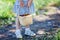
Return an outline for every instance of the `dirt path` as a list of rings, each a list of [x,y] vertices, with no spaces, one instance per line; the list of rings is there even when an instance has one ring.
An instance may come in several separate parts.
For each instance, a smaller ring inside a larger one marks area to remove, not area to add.
[[[32,31],[33,31],[37,34],[45,34],[47,31],[48,33],[52,30],[50,29],[54,29],[55,33],[56,32],[56,28],[55,30],[53,25],[55,24],[56,20],[55,20],[57,16],[55,18],[55,14],[58,14],[56,13],[60,14],[60,10],[58,10],[54,7],[55,8],[51,7],[53,8],[46,8],[49,9],[49,12],[46,12],[49,14],[45,15],[42,15],[34,16],[34,20],[32,21],[35,22],[31,25],[30,26]],[[7,39],[12,38],[16,38],[15,34],[14,35],[15,30],[15,26],[10,25],[6,27],[4,27],[1,29],[0,30],[0,39],[4,40],[2,39],[4,38],[9,38]],[[24,36],[24,31],[22,32],[23,34]],[[50,9],[51,9],[51,10],[50,11]],[[53,9],[53,10],[52,11],[52,9]],[[57,10],[57,11],[56,12],[56,10]],[[54,16],[53,17],[53,15],[54,15]],[[23,28],[23,30],[24,30],[24,29]],[[16,40],[17,40],[18,39],[16,39]]]

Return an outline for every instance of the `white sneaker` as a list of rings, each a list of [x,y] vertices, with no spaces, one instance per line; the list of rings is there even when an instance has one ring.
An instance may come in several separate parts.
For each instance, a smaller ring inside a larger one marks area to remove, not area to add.
[[[17,29],[15,33],[17,38],[22,38],[21,32],[19,28],[18,31]]]
[[[34,32],[29,29],[26,29],[25,31],[25,35],[34,36],[36,35]]]

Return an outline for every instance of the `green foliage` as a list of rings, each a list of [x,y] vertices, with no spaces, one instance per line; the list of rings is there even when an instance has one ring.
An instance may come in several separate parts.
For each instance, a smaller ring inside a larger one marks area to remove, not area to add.
[[[0,0],[0,26],[7,24],[7,25],[11,23],[13,21],[12,18],[14,18],[15,15],[12,11],[14,0]]]
[[[51,3],[55,3],[55,4],[60,6],[60,0],[34,0],[34,2],[36,10],[41,9],[45,7]]]
[[[56,36],[58,37],[58,40],[60,40],[60,30],[59,30]]]
[[[0,1],[0,20],[2,18],[3,20],[4,18],[12,18],[15,15],[12,13],[12,6],[13,6],[12,3],[11,4],[5,0],[5,1],[3,0],[3,1]],[[6,2],[5,1],[6,1]]]

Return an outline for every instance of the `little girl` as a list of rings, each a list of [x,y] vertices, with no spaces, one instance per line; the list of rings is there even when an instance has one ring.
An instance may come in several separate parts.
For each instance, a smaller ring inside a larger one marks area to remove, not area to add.
[[[14,5],[14,11],[16,14],[16,32],[15,33],[17,38],[22,38],[21,31],[20,23],[19,20],[18,16],[22,16],[23,17],[31,14],[35,12],[34,9],[34,7],[33,0],[16,0],[15,4]],[[35,33],[31,31],[29,25],[27,25],[25,29],[25,35],[33,36],[37,35]]]

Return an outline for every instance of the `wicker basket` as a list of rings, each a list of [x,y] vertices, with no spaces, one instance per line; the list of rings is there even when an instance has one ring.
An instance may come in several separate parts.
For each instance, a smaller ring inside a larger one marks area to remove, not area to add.
[[[18,19],[19,17],[20,24],[24,26],[29,25],[33,23],[32,15],[27,15],[29,16],[22,16],[24,17],[19,16]]]

